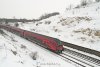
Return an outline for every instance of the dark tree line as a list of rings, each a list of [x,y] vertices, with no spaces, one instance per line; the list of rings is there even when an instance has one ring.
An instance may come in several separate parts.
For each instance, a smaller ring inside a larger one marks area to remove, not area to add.
[[[100,0],[95,0],[96,2],[100,2]]]
[[[12,19],[4,18],[0,18],[0,22],[7,22],[5,23],[12,22],[31,22],[35,20],[22,19]]]
[[[39,17],[41,18],[37,19],[30,19],[32,20],[26,19],[14,19],[16,18],[12,19],[4,18],[0,18],[0,22],[7,22],[5,23],[12,22],[31,22],[38,21],[48,18],[52,16],[59,15],[59,12],[54,12],[52,13],[46,14]]]
[[[52,13],[51,13],[40,16],[39,20],[45,19],[51,17],[52,16],[59,15],[59,12],[54,12]]]
[[[81,0],[81,6],[84,6],[90,3],[96,2],[100,2],[100,0],[94,0],[96,1],[92,0]]]

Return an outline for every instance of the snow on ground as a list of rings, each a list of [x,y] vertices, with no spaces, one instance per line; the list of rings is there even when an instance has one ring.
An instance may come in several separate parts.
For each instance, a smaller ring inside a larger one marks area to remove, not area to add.
[[[99,51],[100,51],[100,2],[98,3],[89,4],[89,5],[78,8],[75,8],[70,10],[66,10],[65,13],[64,13],[60,15],[55,16],[42,20],[38,22],[23,23],[19,23],[19,28],[20,28],[31,31],[46,35],[60,39],[60,40],[75,44],[81,46],[85,47]]]
[[[20,37],[5,30],[1,30],[0,28],[0,67],[67,67],[65,66],[72,67],[76,67],[71,64],[65,61],[55,54],[39,46],[38,46],[35,44],[31,42],[27,41],[27,40]],[[34,56],[34,58],[31,57]],[[36,61],[35,59],[36,57]]]
[[[100,18],[100,1],[99,3],[95,3],[85,6],[79,8],[75,8],[70,10],[66,10],[63,14],[51,17],[37,22],[32,22],[24,23],[18,22],[19,26],[18,27],[20,28],[34,32],[35,32],[49,36],[57,38],[63,41],[64,41],[75,44],[81,46],[93,49],[99,51],[100,51]],[[67,67],[75,67],[69,63],[68,63],[64,61],[56,55],[55,54],[40,47],[35,44],[32,43],[22,38],[15,35],[4,30],[3,31],[7,34],[2,33],[2,31],[0,31],[0,67]],[[31,55],[35,55],[37,59],[35,60],[32,59]],[[14,25],[12,22],[11,25]]]

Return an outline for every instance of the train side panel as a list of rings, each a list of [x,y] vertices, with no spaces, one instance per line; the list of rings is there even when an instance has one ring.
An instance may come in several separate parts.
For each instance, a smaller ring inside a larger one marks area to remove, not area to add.
[[[47,39],[46,37],[42,35],[42,36],[38,34],[32,32],[26,31],[25,30],[24,35],[25,38],[34,42],[34,40],[39,43],[46,47],[47,48],[52,49],[50,50],[56,51],[57,50],[56,45],[56,43],[53,43],[53,42],[49,40],[49,36]]]
[[[61,41],[55,38],[50,37],[43,35],[32,32],[20,29],[15,27],[2,25],[0,27],[2,27],[2,28],[7,30],[13,33],[25,38],[30,41],[38,43],[40,46],[40,44],[46,48],[47,48],[55,52],[62,52],[63,48],[63,45]]]

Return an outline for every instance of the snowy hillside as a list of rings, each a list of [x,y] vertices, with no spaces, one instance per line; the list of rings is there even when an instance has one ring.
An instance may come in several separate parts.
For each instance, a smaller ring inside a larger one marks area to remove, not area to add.
[[[99,47],[100,43],[100,1],[99,3],[95,3],[85,6],[79,8],[75,8],[70,10],[66,10],[65,13],[62,14],[57,16],[51,17],[47,19],[45,19],[41,21],[37,22],[23,23],[19,23],[19,27],[23,29],[24,29],[35,32],[46,35],[57,38],[63,41],[64,41],[78,45],[89,48],[99,51],[100,51],[100,45]]]
[[[1,30],[0,28],[0,67],[64,67],[68,66],[69,67],[74,67],[73,65],[65,61],[59,57],[55,54],[47,50],[40,47],[35,44],[33,44],[33,43],[26,40],[18,36],[4,30]]]
[[[70,9],[72,10],[67,10],[62,14],[51,17],[37,22],[30,22],[24,23],[18,22],[19,26],[18,27],[23,29],[38,33],[49,36],[60,39],[60,40],[71,43],[81,46],[85,47],[99,51],[100,51],[100,2],[98,3],[89,4],[89,5],[78,8]],[[67,62],[63,59],[57,55],[50,51],[39,46],[20,37],[5,30],[1,29],[0,30],[0,67],[67,67],[76,67],[71,64]],[[13,26],[17,23],[7,23]]]

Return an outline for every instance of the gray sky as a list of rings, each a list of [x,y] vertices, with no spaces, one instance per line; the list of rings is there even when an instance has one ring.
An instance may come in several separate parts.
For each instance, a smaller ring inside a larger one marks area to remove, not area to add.
[[[71,4],[75,4],[79,3],[80,0],[0,0],[0,17],[11,18],[15,16],[17,18],[30,18],[28,19],[36,18],[45,13],[56,12],[64,12],[67,6],[71,3]]]

